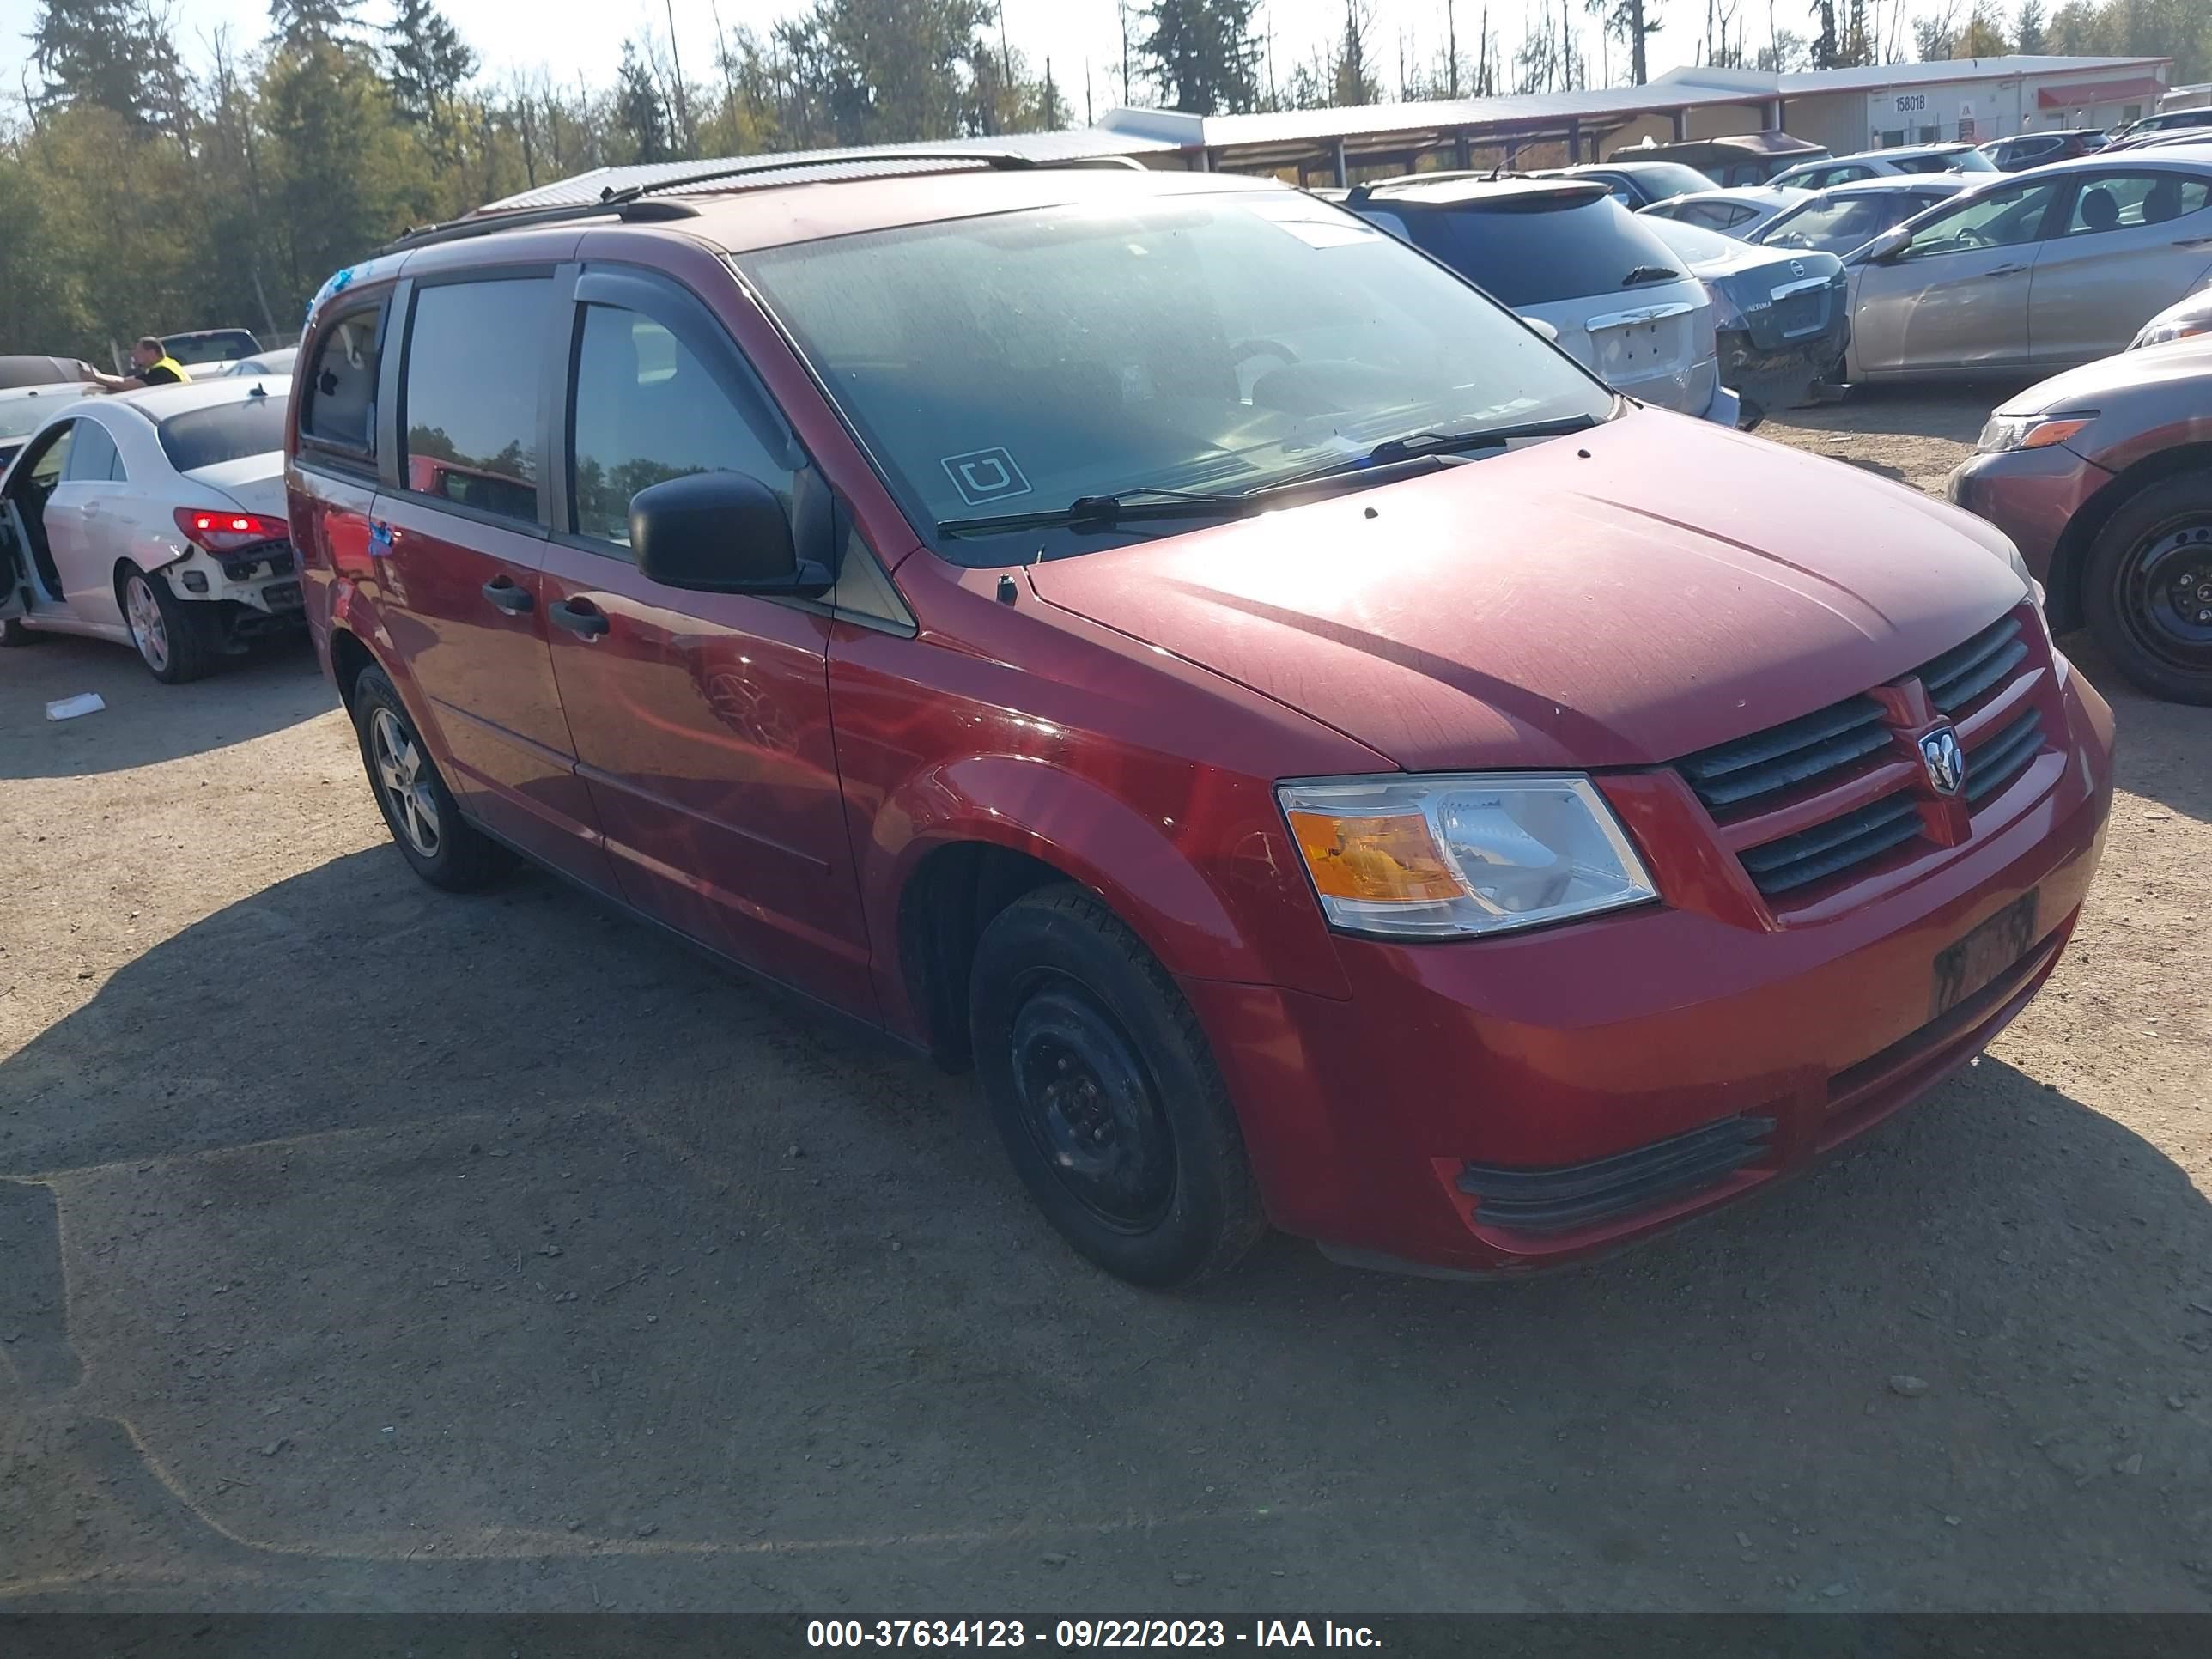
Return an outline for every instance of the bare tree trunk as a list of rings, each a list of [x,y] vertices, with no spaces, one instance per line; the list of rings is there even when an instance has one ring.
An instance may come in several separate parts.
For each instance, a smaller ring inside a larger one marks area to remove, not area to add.
[[[665,0],[666,14],[669,23],[673,109],[678,129],[683,135],[681,147],[687,154],[696,152],[696,131],[692,124],[681,65],[673,9],[673,0]]]

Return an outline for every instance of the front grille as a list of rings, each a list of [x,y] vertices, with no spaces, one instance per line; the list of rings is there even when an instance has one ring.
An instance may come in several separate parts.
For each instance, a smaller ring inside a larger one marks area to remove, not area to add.
[[[1466,1164],[1457,1180],[1459,1189],[1476,1200],[1477,1224],[1528,1232],[1564,1232],[1686,1197],[1717,1183],[1758,1157],[1774,1127],[1771,1117],[1741,1114],[1619,1154],[1577,1164],[1535,1168]]]
[[[1705,750],[1678,763],[1681,771],[1708,810],[1723,811],[1838,773],[1889,744],[1881,706],[1870,697],[1859,695],[1764,732]]]
[[[1937,657],[1918,672],[1931,702],[1940,712],[1950,715],[1966,708],[2008,678],[2027,654],[2027,646],[2022,639],[2021,621],[2016,615],[2007,617],[1961,645]]]
[[[2017,776],[2045,744],[2041,712],[2032,708],[2016,717],[1995,734],[1967,750],[1966,776],[1963,792],[1970,804],[1980,802]]]
[[[1919,834],[1921,824],[1917,805],[1909,795],[1900,793],[1887,795],[1864,807],[1795,834],[1744,850],[1741,860],[1762,896],[1773,896],[1808,884],[1873,859]]]
[[[1904,781],[1888,793],[1811,824],[1761,838],[1761,819],[1787,808],[1802,821],[1808,801],[1868,779],[1879,764],[1910,754],[1900,744],[1909,733],[1893,726],[1876,697],[1860,694],[1760,732],[1700,750],[1677,762],[1677,769],[1717,823],[1729,827],[1743,867],[1759,894],[1771,900],[1860,870],[1922,837],[1921,787]],[[1899,684],[1917,679],[1936,713],[1972,725],[1989,700],[2017,678],[2030,658],[2033,618],[2018,609],[1924,664]],[[2045,744],[2042,712],[2027,706],[1967,744],[1964,800],[1972,810],[2018,777]]]

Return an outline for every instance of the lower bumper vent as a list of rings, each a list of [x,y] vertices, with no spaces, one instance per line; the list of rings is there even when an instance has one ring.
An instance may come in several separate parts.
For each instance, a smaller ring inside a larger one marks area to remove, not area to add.
[[[1577,1164],[1536,1168],[1466,1164],[1457,1180],[1460,1189],[1477,1200],[1477,1224],[1528,1232],[1559,1232],[1577,1229],[1692,1195],[1718,1182],[1760,1155],[1775,1124],[1764,1115],[1738,1115],[1619,1154]]]

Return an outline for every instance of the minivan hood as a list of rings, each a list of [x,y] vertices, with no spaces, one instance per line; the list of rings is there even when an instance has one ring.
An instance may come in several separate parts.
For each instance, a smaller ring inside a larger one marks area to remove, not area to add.
[[[1157,542],[1034,564],[1029,576],[1042,599],[1219,672],[1346,733],[1408,769],[1633,766],[1661,762],[1803,714],[1908,672],[1993,620],[2023,596],[1999,532],[1916,491],[1696,419],[1638,410],[1601,428],[1432,474]]]

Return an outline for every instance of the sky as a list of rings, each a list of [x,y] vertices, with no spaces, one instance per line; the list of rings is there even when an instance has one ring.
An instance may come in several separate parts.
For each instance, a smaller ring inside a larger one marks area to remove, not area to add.
[[[444,9],[494,75],[546,66],[562,81],[611,82],[625,36],[670,33],[668,0],[445,0]],[[1119,35],[1114,0],[1003,0],[1008,40],[1039,71],[1047,58],[1079,125],[1085,118],[1085,75],[1088,59],[1093,112],[1100,114],[1121,101]],[[1424,60],[1439,54],[1445,34],[1445,0],[1367,0],[1376,21],[1369,39],[1371,58],[1390,95],[1395,93],[1399,36],[1403,30]],[[171,0],[181,47],[195,65],[204,62],[206,37],[227,26],[235,43],[254,42],[267,32],[266,0]],[[1265,0],[1279,78],[1342,27],[1344,0]],[[714,24],[708,0],[675,0],[676,40],[689,79],[712,74]],[[1679,24],[1651,37],[1651,73],[1692,59],[1702,15],[1692,0],[1672,0]],[[726,28],[748,23],[758,29],[804,8],[787,0],[714,0]],[[1490,0],[1493,27],[1509,56],[1518,42],[1528,0]],[[21,40],[32,28],[37,0],[0,0],[0,40]],[[1483,0],[1456,0],[1463,53],[1471,63]],[[368,0],[365,15],[373,21],[389,15],[388,0]],[[1598,41],[1577,5],[1585,49],[1595,54]],[[1804,9],[1789,0],[1784,13]]]

